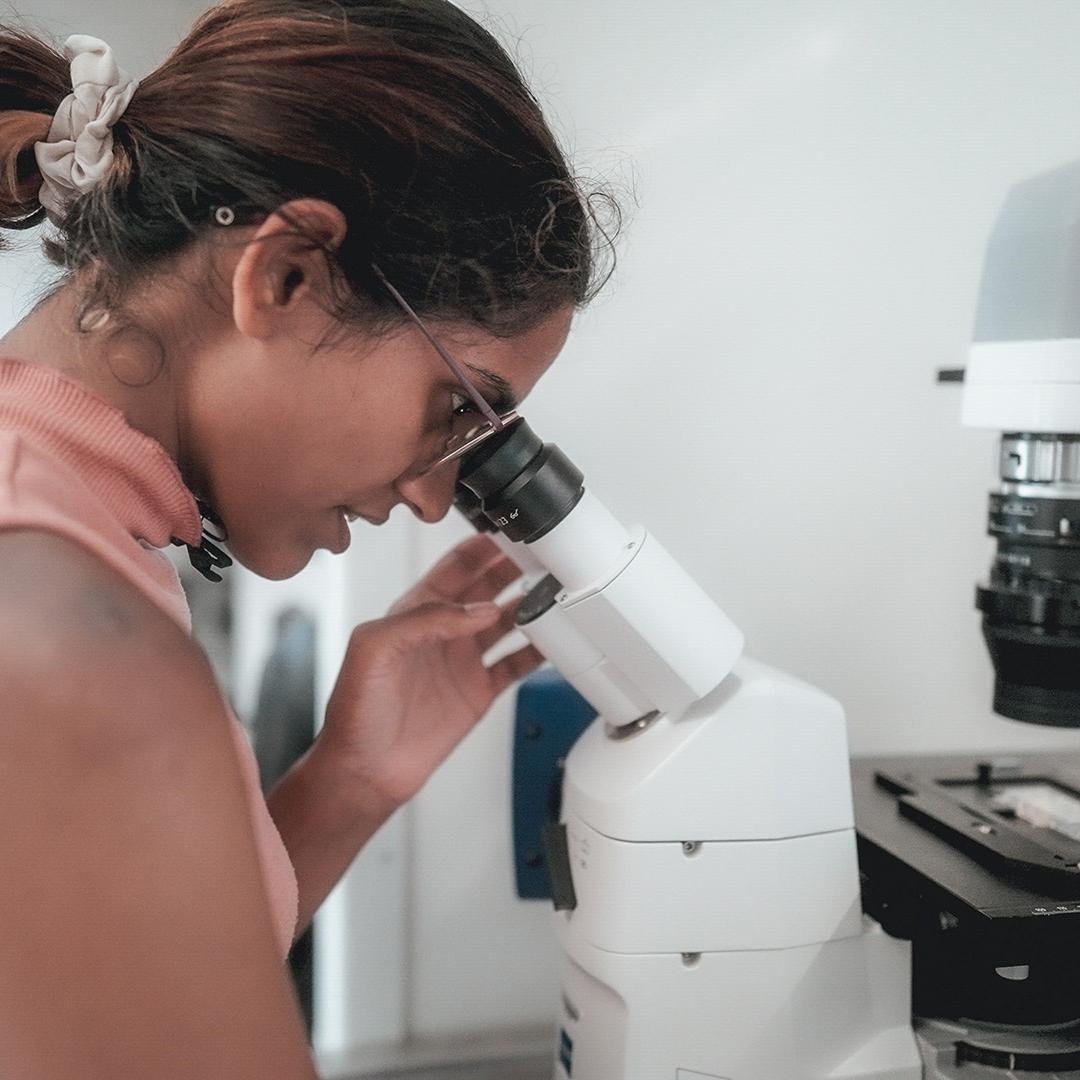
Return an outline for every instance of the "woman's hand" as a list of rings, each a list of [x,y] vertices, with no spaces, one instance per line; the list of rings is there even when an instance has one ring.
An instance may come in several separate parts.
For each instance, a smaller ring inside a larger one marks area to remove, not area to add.
[[[486,535],[478,534],[455,547],[381,618],[359,625],[352,634],[341,670],[330,700],[320,741],[328,742],[350,781],[362,785],[366,794],[396,808],[411,798],[485,713],[499,693],[543,662],[541,654],[530,645],[485,668],[481,657],[512,629],[517,600],[500,608],[493,599],[520,576],[520,570]]]

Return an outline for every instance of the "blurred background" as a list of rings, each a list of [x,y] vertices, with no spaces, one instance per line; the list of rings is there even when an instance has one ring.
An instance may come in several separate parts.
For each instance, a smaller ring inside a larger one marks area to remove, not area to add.
[[[520,64],[580,172],[612,188],[627,213],[615,273],[605,292],[577,321],[563,355],[524,407],[533,429],[568,452],[599,496],[628,525],[643,523],[694,574],[746,633],[748,654],[816,683],[846,705],[853,754],[1080,745],[1077,733],[1026,727],[991,713],[992,673],[973,606],[974,583],[989,567],[985,493],[995,483],[996,434],[959,427],[960,386],[935,383],[936,369],[965,365],[985,241],[1011,186],[1080,157],[1080,6],[1068,0],[688,0],[659,5],[623,0],[493,0],[465,6],[502,40]],[[311,998],[313,1037],[328,1076],[547,1048],[557,992],[548,905],[516,899],[511,855],[510,762],[513,692],[508,693],[415,798],[367,846],[317,918]],[[294,664],[292,724],[316,724],[353,624],[378,615],[468,529],[458,519],[423,527],[399,510],[381,530],[358,524],[351,553],[337,560],[323,551],[298,578],[269,584],[234,567],[223,586],[191,583],[195,625],[240,716],[255,731],[257,713],[282,701],[281,671]],[[161,0],[134,10],[121,0],[3,0],[0,19],[18,15],[59,40],[76,31],[106,38],[136,77],[158,64],[206,4]],[[50,276],[31,235],[0,266],[0,334],[25,313]]]

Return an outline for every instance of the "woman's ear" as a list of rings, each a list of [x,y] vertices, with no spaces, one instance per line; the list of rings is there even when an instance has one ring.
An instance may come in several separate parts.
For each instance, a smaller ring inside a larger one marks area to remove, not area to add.
[[[311,243],[281,211],[285,211],[307,231],[319,236],[334,251],[343,241],[347,228],[344,216],[336,206],[323,200],[299,199],[290,202],[268,216],[248,242],[233,271],[233,319],[239,331],[249,337],[264,339],[283,331],[282,323],[295,321],[301,301],[328,289],[330,281],[326,253]]]

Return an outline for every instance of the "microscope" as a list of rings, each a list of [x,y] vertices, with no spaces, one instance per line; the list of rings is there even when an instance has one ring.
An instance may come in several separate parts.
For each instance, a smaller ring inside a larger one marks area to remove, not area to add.
[[[621,525],[585,485],[581,470],[519,418],[462,459],[457,507],[519,563],[527,586],[516,625],[556,669],[531,676],[519,689],[514,772],[518,895],[550,898],[561,956],[553,1080],[1080,1080],[1080,754],[850,759],[841,704],[811,685],[744,656],[741,633],[650,533]],[[978,306],[975,341],[966,371],[942,373],[942,381],[963,381],[963,423],[1000,430],[1000,488],[990,494],[988,525],[997,553],[975,600],[995,671],[994,710],[1021,722],[1080,727],[1080,164],[1021,184],[1011,192],[991,238]]]
[[[517,626],[596,714],[572,744],[542,839],[562,962],[554,1077],[582,1080],[919,1080],[921,1072],[910,1020],[910,944],[890,937],[862,913],[845,720],[840,704],[808,684],[742,656],[743,635],[650,533],[621,525],[585,485],[582,474],[556,446],[543,443],[521,418],[480,446],[462,463],[457,505],[519,562],[532,585],[517,611]],[[555,722],[542,705],[539,725]]]

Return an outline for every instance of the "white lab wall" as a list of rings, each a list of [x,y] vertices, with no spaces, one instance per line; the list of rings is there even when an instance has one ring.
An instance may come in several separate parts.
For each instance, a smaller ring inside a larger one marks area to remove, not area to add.
[[[1009,185],[1080,156],[1080,8],[1069,0],[953,0],[948,5],[924,0],[682,0],[664,5],[623,0],[490,0],[477,10],[513,49],[582,170],[608,174],[637,193],[610,288],[577,322],[563,355],[526,404],[530,423],[580,464],[592,489],[627,523],[643,522],[695,574],[746,632],[748,653],[824,686],[847,706],[853,751],[864,753],[962,748],[1080,746],[1080,735],[1013,725],[990,712],[991,673],[973,608],[974,582],[989,566],[985,496],[993,481],[994,436],[959,427],[959,388],[934,384],[937,367],[964,365],[984,244]],[[555,1006],[555,965],[545,905],[515,900],[510,859],[509,759],[512,695],[505,696],[410,804],[371,841],[320,916],[319,1046],[326,1051],[545,1023]],[[351,624],[376,615],[466,527],[453,520],[423,529],[398,513],[382,531],[358,526],[349,556],[314,563],[303,579],[271,585],[237,574],[238,693],[251,701],[275,610],[298,599],[318,612],[324,630],[319,692],[326,697]],[[145,72],[164,55],[204,5],[172,0],[139,9],[106,0],[89,7],[66,0],[25,0],[19,9],[59,33],[90,32],[110,40],[128,71]],[[0,333],[24,310],[41,266],[32,255],[0,258]]]
[[[1010,184],[1078,156],[1074,46],[1080,36],[1080,10],[1071,4],[793,3],[566,4],[546,2],[514,7],[540,71],[557,89],[557,112],[585,155],[615,146],[636,174],[639,200],[611,295],[581,319],[561,361],[528,402],[532,425],[560,442],[620,516],[641,520],[677,552],[747,632],[748,651],[825,686],[847,704],[856,752],[1037,741],[1044,733],[994,718],[987,707],[991,675],[972,606],[973,580],[987,569],[990,547],[984,536],[986,491],[993,480],[994,437],[958,427],[959,388],[934,384],[935,368],[964,364],[986,236]],[[559,421],[569,400],[576,418],[595,409],[595,424]]]

